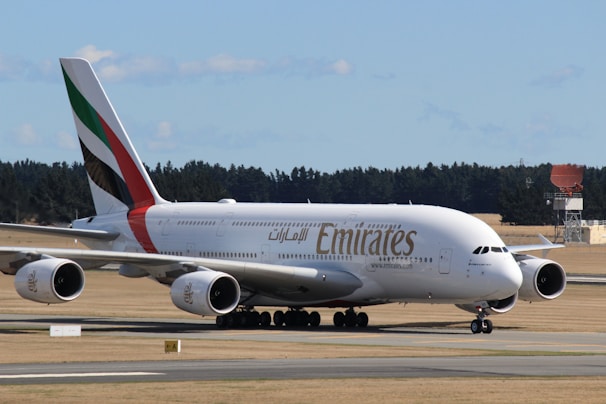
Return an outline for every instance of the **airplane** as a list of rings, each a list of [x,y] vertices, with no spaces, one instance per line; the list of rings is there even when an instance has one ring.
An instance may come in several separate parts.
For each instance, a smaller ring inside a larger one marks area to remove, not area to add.
[[[118,274],[127,277],[148,277],[169,287],[172,301],[179,309],[201,316],[215,316],[217,327],[276,326],[318,327],[321,322],[318,307],[334,308],[333,324],[338,327],[367,327],[369,316],[355,308],[396,302],[407,303],[452,304],[475,315],[470,327],[472,333],[491,333],[494,325],[486,316],[509,312],[519,299],[527,301],[552,300],[561,295],[566,287],[566,273],[558,262],[522,253],[564,247],[542,238],[542,244],[508,247],[491,227],[472,215],[446,207],[406,204],[245,203],[228,198],[213,202],[168,202],[159,195],[90,63],[82,58],[60,58],[61,65],[96,212],[94,216],[73,220],[70,228],[44,227],[5,223],[0,225],[1,230],[43,233],[73,238],[86,245],[87,249],[20,247],[0,247],[0,271],[15,276],[14,287],[23,298],[47,304],[69,302],[81,295],[85,285],[85,271],[109,264],[118,265]],[[255,307],[276,307],[275,313],[257,311]]]

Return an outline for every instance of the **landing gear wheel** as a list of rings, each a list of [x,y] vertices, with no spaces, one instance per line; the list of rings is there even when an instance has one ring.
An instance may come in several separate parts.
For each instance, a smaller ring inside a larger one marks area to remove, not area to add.
[[[353,310],[351,311],[347,310],[345,314],[345,326],[349,328],[355,327],[357,322],[357,316]]]
[[[358,326],[359,327],[363,328],[367,326],[368,324],[369,319],[367,314],[363,312],[359,312],[361,313],[358,313],[356,321]]]
[[[296,312],[298,313],[297,320],[297,326],[301,326],[305,327],[309,325],[310,319],[309,321],[310,316],[308,312],[304,310],[303,310]]]
[[[314,311],[309,314],[309,325],[312,327],[317,327],[319,326],[321,321],[321,317],[319,313],[316,311]]]
[[[333,323],[335,327],[342,327],[345,323],[345,314],[342,312],[336,312],[333,317]]]
[[[224,316],[225,318],[226,323],[225,328],[227,328],[229,329],[234,327],[235,321],[234,315],[230,313]]]
[[[260,318],[260,324],[262,327],[266,327],[270,326],[271,322],[271,316],[269,312],[265,311],[261,313]]]
[[[279,310],[274,313],[273,318],[274,324],[277,326],[281,326],[284,324],[285,320],[285,316],[283,312]]]
[[[479,333],[484,333],[488,334],[492,333],[493,329],[493,324],[491,320],[483,319],[476,319],[471,322],[471,329],[472,333],[476,334]]]
[[[473,334],[477,334],[482,332],[482,321],[478,319],[471,321],[471,323],[470,328]]]
[[[286,327],[290,327],[294,326],[296,321],[295,314],[294,312],[289,310],[290,311],[286,311],[284,315],[284,322],[286,326]]]
[[[221,315],[216,317],[216,324],[217,328],[227,328],[227,322],[226,317],[225,315]]]
[[[238,326],[245,328],[258,326],[260,323],[260,315],[257,311],[251,310],[247,310],[236,313],[236,318]]]

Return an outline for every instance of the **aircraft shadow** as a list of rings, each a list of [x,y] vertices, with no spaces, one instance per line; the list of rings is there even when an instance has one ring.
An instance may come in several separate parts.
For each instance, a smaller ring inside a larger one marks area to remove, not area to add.
[[[422,322],[381,325],[370,325],[364,328],[352,327],[337,328],[331,325],[323,324],[317,327],[278,327],[274,326],[264,327],[236,327],[228,329],[219,329],[215,324],[173,321],[146,319],[135,319],[76,317],[50,317],[36,318],[31,317],[20,319],[4,319],[0,318],[0,334],[19,334],[48,328],[52,324],[78,324],[82,326],[82,330],[89,334],[115,332],[166,334],[222,333],[227,331],[250,330],[261,330],[288,332],[299,332],[303,331],[313,333],[325,332],[371,334],[437,334],[444,335],[469,333],[469,321],[447,322]],[[501,329],[515,330],[517,327],[497,327]]]

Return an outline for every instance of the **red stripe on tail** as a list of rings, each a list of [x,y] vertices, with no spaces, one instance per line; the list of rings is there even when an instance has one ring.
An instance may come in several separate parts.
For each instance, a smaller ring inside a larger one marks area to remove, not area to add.
[[[132,197],[135,209],[156,204],[153,195],[135,162],[113,131],[100,115],[98,114],[99,119],[111,146],[111,149],[120,167],[121,172],[124,178],[125,182]]]

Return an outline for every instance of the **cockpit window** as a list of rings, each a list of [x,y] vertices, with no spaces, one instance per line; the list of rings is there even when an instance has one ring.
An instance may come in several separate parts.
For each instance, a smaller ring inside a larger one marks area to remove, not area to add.
[[[503,252],[507,253],[508,249],[505,247],[497,247],[495,246],[491,247],[485,246],[481,246],[476,248],[473,252],[473,254],[485,254],[491,251],[492,252],[500,253]]]

